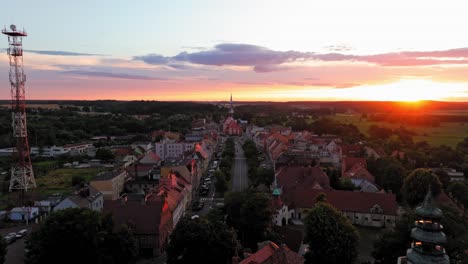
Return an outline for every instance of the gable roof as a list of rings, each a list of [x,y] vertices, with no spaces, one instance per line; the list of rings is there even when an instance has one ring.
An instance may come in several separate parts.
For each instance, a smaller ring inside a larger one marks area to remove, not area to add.
[[[284,195],[283,200],[285,203],[290,204],[294,207],[299,208],[311,208],[315,205],[317,196],[321,193],[326,194],[326,201],[338,209],[342,211],[350,212],[369,213],[371,208],[375,205],[381,206],[384,215],[397,215],[398,206],[396,200],[396,196],[393,194],[375,193],[365,192],[358,192],[335,190],[330,189],[322,190],[302,188]]]
[[[361,145],[351,144],[340,144],[342,156],[352,156],[357,157],[361,155],[363,148]]]
[[[344,173],[351,169],[354,165],[359,164],[366,168],[367,168],[367,162],[365,158],[347,157],[343,157],[342,164],[342,172]]]
[[[162,221],[163,209],[164,201],[161,199],[155,199],[155,200],[143,202],[136,200],[129,200],[125,201],[117,200],[104,200],[104,213],[108,213],[112,214],[115,225],[117,227],[124,225],[130,225],[136,234],[159,234],[159,227]]]
[[[253,254],[239,263],[240,264],[275,264],[279,263],[290,264],[300,264],[304,263],[304,258],[296,253],[290,250],[287,246],[283,244],[284,245],[279,246],[272,242],[267,243],[269,244],[259,250],[254,254]]]
[[[152,151],[150,151],[146,153],[144,157],[139,160],[139,163],[144,164],[157,164],[159,163],[161,159],[157,154]]]
[[[319,186],[321,188],[330,188],[329,177],[324,173],[320,167],[312,167],[290,166],[286,166],[279,169],[276,173],[276,177],[277,183],[279,187],[283,188],[283,192],[284,191],[295,188],[301,186],[310,188]]]
[[[112,147],[111,150],[114,155],[118,157],[124,157],[128,155],[132,155],[133,153],[133,149],[129,146],[119,146],[117,147]]]
[[[346,177],[353,179],[364,179],[372,183],[375,183],[375,179],[373,175],[362,165],[359,163],[357,164],[356,164],[349,170],[344,173],[343,176]]]
[[[282,243],[287,244],[288,248],[295,252],[299,252],[302,242],[304,238],[302,231],[286,226],[275,226],[275,231],[280,235]]]

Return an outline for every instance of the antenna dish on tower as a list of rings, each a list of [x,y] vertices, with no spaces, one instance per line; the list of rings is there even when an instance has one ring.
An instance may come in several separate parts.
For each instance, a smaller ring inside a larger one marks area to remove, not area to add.
[[[11,30],[16,31],[16,25],[12,24],[11,23],[10,28]]]

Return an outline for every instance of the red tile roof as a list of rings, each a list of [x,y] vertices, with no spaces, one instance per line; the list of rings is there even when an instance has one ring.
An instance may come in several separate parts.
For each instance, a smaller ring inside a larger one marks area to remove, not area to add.
[[[107,200],[104,201],[104,213],[111,213],[116,227],[119,227],[123,225],[127,225],[131,226],[136,234],[159,234],[161,225],[162,226],[167,222],[172,220],[172,216],[169,210],[165,211],[163,210],[165,202],[161,199],[154,199],[156,200],[146,202],[129,200],[128,201],[114,200],[113,201]]]
[[[276,177],[278,185],[284,191],[295,188],[299,186],[309,188],[319,187],[320,188],[330,188],[329,177],[324,173],[320,167],[311,167],[289,166],[285,166],[278,170],[276,174]]]
[[[375,183],[375,179],[374,177],[363,165],[359,164],[355,164],[352,168],[344,173],[343,176],[346,177],[353,179],[364,179],[372,183]]]
[[[296,253],[292,251],[285,245],[279,246],[272,242],[269,242],[269,244],[265,246],[254,254],[253,254],[239,263],[240,264],[280,264],[278,263],[285,264],[300,264],[304,263],[304,258]]]
[[[302,188],[289,193],[284,193],[283,200],[286,204],[290,204],[290,207],[301,208],[311,208],[315,205],[317,196],[321,193],[325,193],[327,202],[342,211],[349,212],[369,213],[371,208],[375,205],[379,205],[383,209],[383,214],[390,215],[397,215],[398,206],[396,200],[396,196],[393,194],[358,192],[335,190],[327,189],[329,190],[322,190]]]
[[[363,146],[359,145],[346,144],[340,144],[342,156],[352,156],[357,157],[361,156],[362,150],[363,150]]]
[[[348,171],[353,168],[354,165],[359,164],[366,168],[367,168],[367,162],[365,158],[347,157],[343,157],[342,162],[342,175],[343,175]]]
[[[128,155],[132,155],[133,153],[133,149],[130,147],[113,147],[111,150],[114,155],[120,157],[124,157]]]
[[[288,226],[282,226],[280,227],[275,227],[275,231],[280,235],[282,243],[286,244],[292,251],[297,252],[299,251],[301,245],[304,238],[302,231],[295,229],[292,228]]]
[[[272,197],[274,198],[270,201],[272,201],[272,205],[275,210],[279,210],[283,208],[284,204],[280,197]]]

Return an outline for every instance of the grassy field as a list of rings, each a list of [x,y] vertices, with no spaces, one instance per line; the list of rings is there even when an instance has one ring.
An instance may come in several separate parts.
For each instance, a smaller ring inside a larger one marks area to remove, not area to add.
[[[71,185],[71,180],[73,176],[80,176],[84,177],[87,182],[100,172],[105,170],[102,168],[87,168],[81,169],[63,168],[48,172],[45,176],[42,176],[36,179],[37,187],[37,191],[44,194],[63,193],[70,193],[73,189]]]
[[[454,147],[466,137],[468,136],[468,123],[452,122],[454,123],[441,123],[439,127],[416,126],[411,126],[405,125],[406,128],[418,134],[414,138],[415,142],[422,141],[426,141],[433,146],[445,145]],[[398,128],[402,125],[400,123],[378,122],[374,122],[364,119],[360,120],[361,114],[338,114],[332,117],[335,120],[344,123],[354,124],[363,133],[367,135],[368,129],[371,125],[376,125],[389,128]]]

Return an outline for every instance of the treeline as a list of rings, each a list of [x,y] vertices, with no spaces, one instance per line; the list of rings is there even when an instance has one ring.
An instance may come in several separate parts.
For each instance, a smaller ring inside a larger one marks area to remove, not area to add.
[[[399,123],[408,125],[423,126],[438,126],[442,123],[447,122],[468,122],[468,115],[451,115],[447,114],[441,115],[419,114],[398,113],[379,113],[375,114],[366,114],[362,116],[366,118],[370,121],[377,122]]]
[[[274,171],[271,169],[259,168],[260,162],[259,156],[259,152],[255,144],[252,140],[248,140],[242,145],[243,149],[246,159],[248,167],[248,176],[251,184],[255,187],[261,184],[263,184],[268,187],[273,183],[274,179]]]
[[[215,174],[216,181],[215,186],[217,191],[223,193],[228,189],[228,184],[231,179],[231,174],[234,156],[235,156],[235,144],[233,138],[227,138],[222,155],[221,161],[219,166],[219,170],[216,171]]]
[[[199,118],[209,117],[217,123],[226,110],[210,104],[202,104],[186,102],[171,102],[137,101],[130,102],[112,101],[66,101],[62,108],[54,109],[39,108],[35,109],[27,109],[28,127],[28,135],[31,146],[43,146],[60,145],[88,140],[94,136],[118,136],[143,134],[148,135],[152,131],[160,129],[170,131],[186,133],[190,130],[192,121]],[[0,112],[0,148],[14,146],[11,125],[11,113],[6,109]],[[149,115],[142,120],[136,118],[131,115],[141,114]],[[93,112],[102,112],[100,113],[92,113],[82,112],[86,108]],[[72,102],[76,107],[70,106]]]

